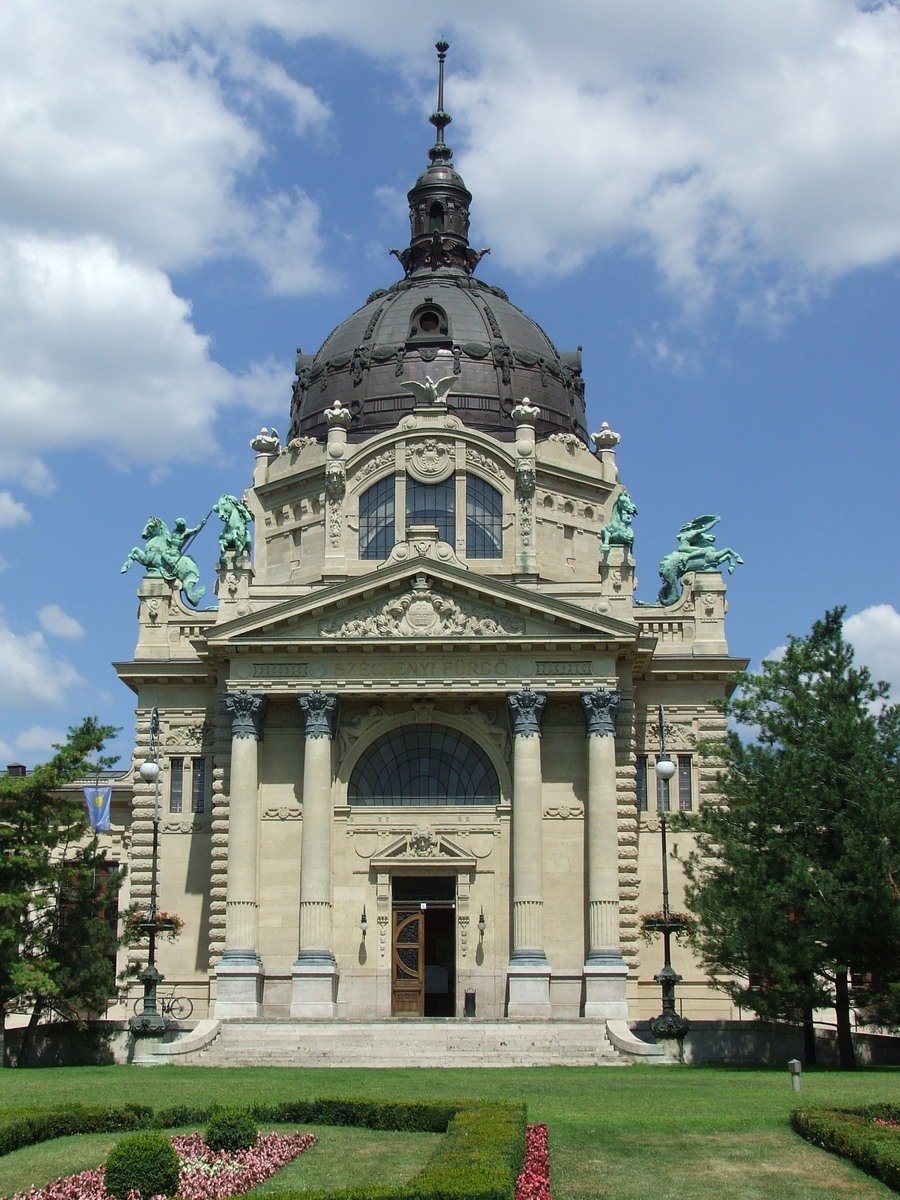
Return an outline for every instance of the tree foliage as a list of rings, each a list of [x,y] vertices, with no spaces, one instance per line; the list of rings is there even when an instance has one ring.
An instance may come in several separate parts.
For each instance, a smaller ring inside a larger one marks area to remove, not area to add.
[[[769,1018],[804,1019],[814,1008],[835,1007],[842,1065],[853,1065],[847,976],[859,985],[857,1003],[870,1005],[876,1018],[897,1020],[900,973],[900,784],[900,706],[888,704],[889,688],[854,663],[853,652],[842,636],[843,608],[828,611],[806,637],[791,637],[781,661],[764,662],[760,674],[744,676],[727,709],[733,719],[757,733],[748,743],[732,732],[724,743],[703,748],[721,759],[720,801],[683,821],[698,834],[697,849],[687,862],[689,905],[699,921],[694,939],[705,967],[737,1003]]]
[[[49,1009],[68,1019],[88,1010],[103,1010],[108,997],[115,992],[114,956],[117,934],[102,911],[107,891],[113,896],[118,882],[108,871],[95,837],[89,838],[83,802],[79,794],[58,791],[75,778],[109,767],[113,761],[101,755],[105,741],[117,731],[90,718],[70,730],[66,742],[56,747],[52,760],[23,777],[0,777],[0,1020],[9,1011],[30,1009],[36,1020]]]

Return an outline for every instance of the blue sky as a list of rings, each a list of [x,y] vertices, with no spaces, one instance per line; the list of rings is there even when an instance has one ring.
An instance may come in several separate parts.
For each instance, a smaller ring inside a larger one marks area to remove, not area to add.
[[[450,39],[446,103],[454,119],[447,136],[473,197],[473,243],[493,247],[478,271],[542,324],[561,350],[583,345],[590,429],[607,420],[621,435],[619,471],[638,506],[635,549],[642,599],[656,595],[657,566],[682,522],[707,511],[723,515],[718,537],[747,560],[730,581],[728,631],[732,652],[758,659],[836,604],[848,605],[847,633],[876,674],[899,685],[897,395],[900,372],[900,10],[888,3],[691,0],[683,5],[585,0],[431,3],[294,0],[163,0],[139,4],[113,0],[6,0],[0,20],[0,763],[40,761],[68,727],[89,712],[124,729],[115,747],[128,763],[134,699],[108,665],[134,651],[137,572],[118,574],[148,515],[198,520],[222,493],[247,487],[254,459],[247,442],[263,423],[287,431],[294,349],[316,350],[333,326],[398,273],[386,250],[408,240],[405,193],[426,162],[434,95],[434,40]],[[212,526],[194,544],[210,591],[216,548]]]

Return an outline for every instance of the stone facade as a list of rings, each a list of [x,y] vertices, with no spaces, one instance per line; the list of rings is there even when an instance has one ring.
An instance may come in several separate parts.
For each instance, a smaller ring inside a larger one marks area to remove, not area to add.
[[[181,941],[159,948],[163,972],[219,1016],[388,1017],[398,1006],[393,984],[395,880],[451,879],[452,896],[435,904],[455,943],[448,953],[452,1013],[462,1016],[466,990],[475,990],[479,1017],[644,1017],[657,1010],[656,953],[639,940],[639,914],[659,907],[659,843],[654,794],[640,811],[635,768],[643,757],[652,794],[657,704],[665,704],[667,746],[678,759],[685,802],[698,805],[714,785],[714,771],[695,751],[696,739],[722,731],[716,707],[740,662],[729,657],[724,634],[725,586],[719,574],[689,576],[682,601],[668,609],[634,604],[634,559],[618,545],[599,561],[597,539],[620,489],[612,448],[595,453],[552,437],[537,441],[523,419],[513,446],[467,428],[449,413],[424,406],[391,431],[343,448],[344,490],[328,494],[329,443],[312,442],[258,458],[247,502],[255,516],[254,560],[230,558],[218,574],[219,610],[198,613],[183,606],[174,583],[148,578],[140,586],[139,637],[134,659],[117,670],[138,695],[136,762],[148,754],[148,710],[152,699],[161,717],[162,797],[160,904],[187,922]],[[380,479],[406,480],[410,462],[440,463],[464,499],[467,474],[487,480],[503,498],[502,555],[491,559],[467,557],[465,522],[458,517],[455,542],[440,540],[434,527],[398,528],[384,562],[359,556],[359,498]],[[496,778],[499,793],[492,804],[351,804],[353,771],[378,738],[412,727],[457,731],[474,742]],[[135,781],[129,885],[135,901],[148,895],[151,787]],[[686,1012],[706,1016],[728,1015],[686,954],[677,951]],[[517,470],[524,456],[533,464],[535,487],[528,497],[517,493]],[[677,869],[673,875],[673,905],[680,905]],[[173,796],[173,759],[182,785]]]
[[[252,554],[225,551],[218,573],[216,610],[192,611],[172,581],[147,577],[140,586],[137,650],[117,671],[137,695],[136,764],[149,754],[149,709],[157,707],[161,726],[160,905],[185,919],[184,937],[158,950],[161,968],[203,1015],[333,1020],[462,1015],[474,1004],[482,1019],[605,1021],[652,1016],[659,1009],[659,948],[639,940],[640,915],[660,906],[660,862],[654,774],[658,705],[665,705],[668,747],[678,762],[669,807],[696,807],[715,787],[714,771],[697,750],[697,739],[723,732],[718,708],[742,662],[729,656],[725,633],[725,585],[719,572],[685,575],[682,596],[670,606],[638,604],[630,520],[635,511],[618,478],[615,435],[606,424],[588,438],[580,352],[562,353],[501,291],[472,277],[481,254],[467,246],[469,194],[450,161],[441,112],[430,164],[409,193],[412,242],[399,257],[406,276],[371,298],[330,335],[317,355],[298,355],[288,443],[263,430],[245,503],[253,519]],[[149,895],[153,789],[136,778],[130,796],[130,899],[145,904]],[[722,1018],[731,1010],[678,947],[686,1015]],[[673,904],[681,903],[679,872],[673,861]]]

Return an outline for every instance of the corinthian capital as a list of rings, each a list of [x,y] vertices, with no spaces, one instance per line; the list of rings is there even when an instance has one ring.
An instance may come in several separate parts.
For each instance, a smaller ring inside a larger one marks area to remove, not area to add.
[[[225,696],[225,705],[232,722],[232,735],[233,739],[248,738],[259,740],[266,703],[266,696],[245,691],[238,691]]]
[[[513,727],[513,736],[520,737],[540,736],[540,723],[542,712],[546,702],[546,694],[538,693],[527,688],[507,696],[507,700]]]
[[[601,689],[580,694],[586,718],[588,736],[597,735],[615,735],[620,696],[620,692]]]
[[[304,720],[305,737],[310,738],[323,737],[332,738],[334,730],[334,721],[337,705],[337,695],[315,691],[308,693],[302,694],[297,698]]]

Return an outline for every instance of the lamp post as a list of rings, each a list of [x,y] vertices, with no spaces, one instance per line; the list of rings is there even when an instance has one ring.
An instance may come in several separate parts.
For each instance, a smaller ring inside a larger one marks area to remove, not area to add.
[[[151,876],[149,905],[146,913],[138,928],[148,936],[148,963],[139,974],[144,990],[142,1011],[131,1018],[129,1024],[134,1035],[138,1037],[158,1036],[165,1032],[168,1021],[157,1011],[157,988],[163,977],[156,967],[156,938],[159,927],[157,897],[159,832],[160,816],[159,777],[159,717],[158,710],[155,705],[150,711],[150,739],[148,759],[140,766],[139,773],[143,781],[154,785],[154,802],[152,823]]]
[[[663,1038],[683,1038],[689,1027],[689,1022],[675,1010],[675,987],[682,978],[673,968],[671,960],[671,939],[673,932],[681,928],[681,922],[672,920],[669,906],[666,807],[661,801],[658,805],[661,835],[662,875],[662,920],[658,927],[664,938],[664,965],[655,977],[662,989],[662,1012],[648,1023],[655,1036]],[[676,773],[676,765],[666,755],[663,706],[659,705],[658,713],[659,753],[655,767],[658,779],[667,785]]]

